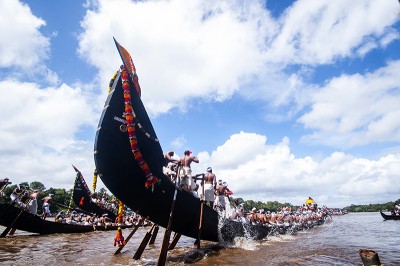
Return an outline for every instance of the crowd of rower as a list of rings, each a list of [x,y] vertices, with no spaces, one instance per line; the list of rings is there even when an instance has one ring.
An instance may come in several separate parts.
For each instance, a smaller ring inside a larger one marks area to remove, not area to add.
[[[248,212],[244,208],[244,203],[234,206],[230,213],[227,214],[229,218],[238,221],[245,223],[251,224],[270,225],[286,226],[299,225],[305,225],[311,222],[316,222],[321,220],[330,215],[328,208],[324,205],[322,208],[318,208],[316,204],[304,204],[295,210],[290,207],[283,206],[278,210],[276,212],[266,211],[262,209],[258,210],[255,208]]]
[[[122,221],[120,222],[116,220],[114,221],[110,218],[109,218],[107,213],[100,216],[95,214],[90,214],[74,210],[66,212],[60,211],[54,216],[55,222],[85,225],[106,225],[106,226],[119,224],[119,225],[123,224],[128,225],[137,224],[142,217],[138,214],[131,212],[122,216]],[[30,191],[22,185],[17,185],[10,195],[11,202],[21,208],[37,216],[37,211],[38,207],[37,200],[39,194],[37,190]],[[54,194],[50,194],[42,198],[43,204],[41,218],[45,219],[51,216],[50,209],[50,205],[53,201]],[[100,199],[93,199],[93,201],[102,206],[111,206],[115,209],[115,202],[108,202],[104,196]],[[3,190],[11,183],[8,178],[0,179],[0,197],[5,196]],[[146,224],[150,222],[146,221],[143,223]]]
[[[55,222],[84,225],[106,226],[117,225],[137,225],[142,218],[139,214],[133,212],[129,214],[123,215],[122,222],[118,221],[118,217],[114,222],[111,218],[110,219],[106,213],[101,216],[95,214],[89,215],[91,214],[86,214],[73,210],[69,216],[62,211],[59,212],[55,217]],[[150,222],[146,221],[144,223],[145,225]]]
[[[261,210],[254,208],[250,211],[246,210],[243,203],[240,204],[235,200],[229,197],[232,193],[228,188],[227,183],[220,180],[216,181],[216,175],[212,172],[212,168],[208,167],[205,174],[191,175],[190,162],[198,162],[197,158],[190,155],[191,151],[185,151],[184,157],[178,161],[171,159],[174,153],[170,151],[165,158],[169,158],[164,171],[179,188],[193,194],[193,196],[203,200],[205,204],[224,214],[227,218],[244,223],[267,225],[283,225],[302,224],[312,221],[317,221],[330,214],[326,207],[318,208],[314,200],[310,196],[304,205],[295,210],[293,210],[289,207],[282,206],[280,210],[273,212]],[[106,213],[101,216],[95,214],[91,215],[83,214],[74,210],[68,215],[61,211],[55,217],[55,222],[65,222],[74,224],[91,225],[109,225],[121,223],[117,221],[112,221]],[[35,189],[31,194],[23,187],[17,185],[10,196],[12,202],[16,203],[20,208],[24,209],[33,214],[37,215],[37,201],[38,193]],[[54,195],[50,194],[43,198],[42,218],[45,219],[50,213],[49,207]],[[122,223],[128,225],[137,223],[141,216],[135,213],[123,216]],[[105,206],[111,205],[115,208],[115,204],[107,202],[104,197],[92,200]],[[0,194],[6,185],[11,184],[8,179],[0,180]],[[195,181],[200,180],[203,187],[203,193],[198,194],[199,185]]]
[[[280,210],[273,212],[261,210],[254,208],[250,211],[246,211],[243,204],[237,204],[237,202],[229,197],[232,193],[228,188],[228,184],[220,179],[217,183],[216,175],[213,172],[211,167],[208,167],[205,174],[192,175],[191,167],[190,166],[192,162],[199,163],[199,159],[191,155],[192,151],[186,150],[183,157],[179,159],[173,159],[175,152],[171,150],[164,155],[165,162],[164,173],[170,177],[171,181],[177,185],[180,190],[185,190],[190,193],[195,197],[199,198],[205,202],[205,204],[220,212],[224,212],[227,218],[245,223],[268,225],[282,225],[303,224],[314,221],[318,221],[331,214],[325,205],[320,209],[310,196],[303,205],[296,210],[293,210],[289,207],[282,206]],[[203,193],[199,194],[199,184],[195,183],[200,180],[203,187]]]

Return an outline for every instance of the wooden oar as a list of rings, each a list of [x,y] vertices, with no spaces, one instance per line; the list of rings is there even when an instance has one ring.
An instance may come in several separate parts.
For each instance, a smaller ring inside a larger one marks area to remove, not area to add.
[[[94,214],[86,211],[84,211],[78,208],[70,208],[71,209],[81,213],[87,214],[92,216]],[[54,203],[54,204],[64,208],[69,208],[68,206],[64,205],[54,201],[50,202],[53,203]]]
[[[200,201],[201,206],[200,207],[200,216],[199,227],[198,238],[197,245],[197,249],[200,249],[201,238],[202,226],[203,210],[205,197],[204,193],[205,195],[204,183],[205,185],[204,179],[204,175],[203,173],[202,180],[202,197]]]
[[[159,226],[157,224],[155,227],[151,238],[149,244],[150,245],[154,244],[159,230]]]
[[[4,230],[0,236],[0,238],[4,238],[10,231],[13,227],[13,226],[17,221],[21,215],[21,214],[26,210],[22,209],[21,210],[17,216],[9,226]],[[28,206],[30,201],[30,199],[27,204]]]
[[[180,168],[179,166],[177,172],[178,174],[175,185],[175,189],[171,208],[167,227],[165,230],[164,236],[161,249],[160,251],[159,258],[157,264],[157,266],[164,266],[166,262],[167,255],[169,243],[171,232],[171,227],[173,215],[173,211],[174,211],[177,193],[178,189],[179,173]]]
[[[143,223],[145,219],[144,218],[140,218],[137,224],[133,229],[131,232],[125,240],[125,242],[115,251],[114,255],[116,255],[121,252],[121,251],[127,243],[137,230]]]
[[[133,257],[134,260],[136,260],[140,259],[141,256],[150,239],[152,235],[152,232],[155,227],[155,224],[153,224],[153,225],[149,231],[147,232],[142,241],[140,245],[135,253]]]
[[[173,250],[175,247],[177,243],[181,236],[181,234],[177,233],[175,233],[172,241],[168,248],[168,250]]]

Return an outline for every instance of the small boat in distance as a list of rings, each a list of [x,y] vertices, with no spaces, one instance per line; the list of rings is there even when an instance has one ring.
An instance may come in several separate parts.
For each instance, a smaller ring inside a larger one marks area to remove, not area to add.
[[[400,215],[386,214],[381,211],[380,212],[380,213],[384,220],[400,220]]]

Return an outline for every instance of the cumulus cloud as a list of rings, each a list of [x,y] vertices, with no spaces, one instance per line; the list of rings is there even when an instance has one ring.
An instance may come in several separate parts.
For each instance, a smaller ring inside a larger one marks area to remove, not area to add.
[[[397,30],[393,26],[397,19],[397,3],[390,1],[381,2],[377,1],[297,1],[284,12],[277,20],[272,17],[262,1],[243,3],[239,1],[184,1],[180,0],[166,1],[109,1],[99,0],[93,2],[81,24],[83,31],[79,39],[79,54],[99,69],[99,79],[105,84],[120,61],[111,38],[113,36],[131,52],[137,67],[143,90],[143,99],[150,114],[155,115],[167,112],[174,108],[182,108],[182,103],[195,98],[200,98],[216,101],[223,101],[229,98],[235,93],[239,93],[249,100],[261,100],[268,107],[266,116],[270,120],[290,119],[308,106],[308,95],[315,87],[305,81],[315,68],[322,64],[334,64],[338,59],[363,57],[377,47],[385,47],[398,38]],[[279,115],[271,116],[276,108],[282,108]],[[295,66],[294,71],[290,71],[291,66]],[[130,23],[125,23],[128,16]]]
[[[342,75],[340,77],[334,78],[327,84],[312,95],[311,110],[303,115],[299,120],[306,128],[312,129],[313,133],[304,137],[304,141],[340,147],[349,147],[363,145],[374,142],[400,141],[400,115],[398,105],[400,101],[400,77],[397,72],[400,67],[400,61],[392,61],[386,66],[366,74]]]
[[[332,1],[297,1],[289,8],[281,19],[281,27],[268,52],[268,57],[271,61],[278,62],[284,61],[287,64],[308,64],[312,65],[323,64],[331,64],[338,58],[353,57],[353,51],[359,47],[364,45],[365,39],[371,36],[379,40],[382,39],[389,40],[388,36],[392,36],[394,30],[392,26],[398,19],[398,4],[394,1],[348,1],[344,0]]]
[[[218,179],[222,179],[228,183],[230,189],[234,191],[234,197],[240,197],[254,200],[287,202],[298,205],[303,204],[306,198],[311,195],[320,205],[324,204],[333,207],[343,207],[352,204],[366,204],[371,203],[371,199],[377,199],[376,203],[388,202],[399,196],[396,189],[400,184],[398,173],[400,169],[400,154],[390,154],[376,160],[370,160],[356,157],[340,152],[335,152],[324,158],[317,159],[307,156],[298,159],[291,151],[288,138],[284,138],[279,144],[268,144],[265,136],[252,133],[241,132],[233,136],[209,155],[206,151],[198,154],[200,164],[191,164],[195,173],[205,172],[206,167],[211,166]],[[381,191],[385,191],[383,196]]]
[[[24,181],[33,181],[40,176],[30,176],[30,173],[41,174],[40,178],[50,179],[52,184],[71,182],[71,171],[67,171],[69,164],[78,161],[85,161],[85,167],[93,166],[92,160],[93,140],[88,141],[80,140],[83,136],[78,136],[81,127],[86,126],[94,127],[97,122],[91,118],[95,115],[91,109],[90,100],[85,98],[80,88],[73,88],[63,83],[60,87],[39,88],[37,84],[20,82],[12,80],[5,80],[0,82],[0,104],[2,108],[0,115],[1,122],[0,129],[0,165],[3,169],[2,174],[7,176],[16,176]]]
[[[0,39],[0,68],[12,69],[19,68],[16,72],[9,72],[8,74],[22,78],[23,74],[27,79],[27,76],[33,79],[37,79],[43,81],[43,79],[47,80],[50,84],[55,84],[58,80],[57,74],[47,68],[43,61],[49,58],[50,46],[50,39],[42,34],[39,30],[47,24],[43,19],[36,17],[31,11],[28,5],[18,1],[0,1],[0,31],[4,37]]]
[[[210,98],[216,101],[221,101],[229,97],[261,67],[265,43],[261,36],[270,33],[275,26],[268,13],[262,6],[262,2],[254,2],[250,5],[241,4],[240,1],[205,1],[189,1],[175,0],[167,1],[133,2],[129,1],[98,1],[96,7],[88,12],[82,24],[84,31],[80,37],[80,54],[99,68],[101,73],[108,72],[119,62],[111,37],[113,36],[130,51],[134,59],[143,89],[143,99],[150,113],[156,114],[167,111],[174,107],[180,108],[183,100],[198,97]],[[126,17],[130,17],[130,22],[126,24]]]

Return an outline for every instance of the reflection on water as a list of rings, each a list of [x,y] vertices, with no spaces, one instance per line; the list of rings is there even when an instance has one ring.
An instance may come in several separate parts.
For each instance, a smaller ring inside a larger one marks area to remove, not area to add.
[[[333,217],[333,221],[307,231],[300,232],[295,235],[282,235],[271,237],[266,241],[251,241],[244,239],[238,239],[232,246],[224,248],[217,252],[211,252],[206,257],[195,263],[196,265],[292,265],[291,261],[309,256],[319,255],[336,257],[361,266],[361,261],[358,251],[363,248],[373,249],[378,252],[381,262],[387,265],[400,265],[400,255],[398,251],[400,244],[400,239],[397,235],[400,228],[400,221],[384,221],[379,213],[362,213]],[[163,235],[163,229],[159,231],[155,245],[146,248],[140,260],[134,262],[132,258],[144,235],[151,228],[140,228],[118,256],[113,255],[116,249],[113,245],[113,240],[116,232],[96,232],[81,234],[64,234],[44,236],[35,236],[17,231],[18,237],[0,239],[0,265],[49,265],[53,264],[68,265],[156,265]],[[194,239],[182,237],[174,250],[168,253],[168,265],[182,265],[185,254],[194,248]],[[123,229],[123,235],[127,237],[131,229]],[[202,241],[202,247],[213,243]],[[5,227],[0,227],[1,232]],[[320,265],[312,263],[308,265]]]

